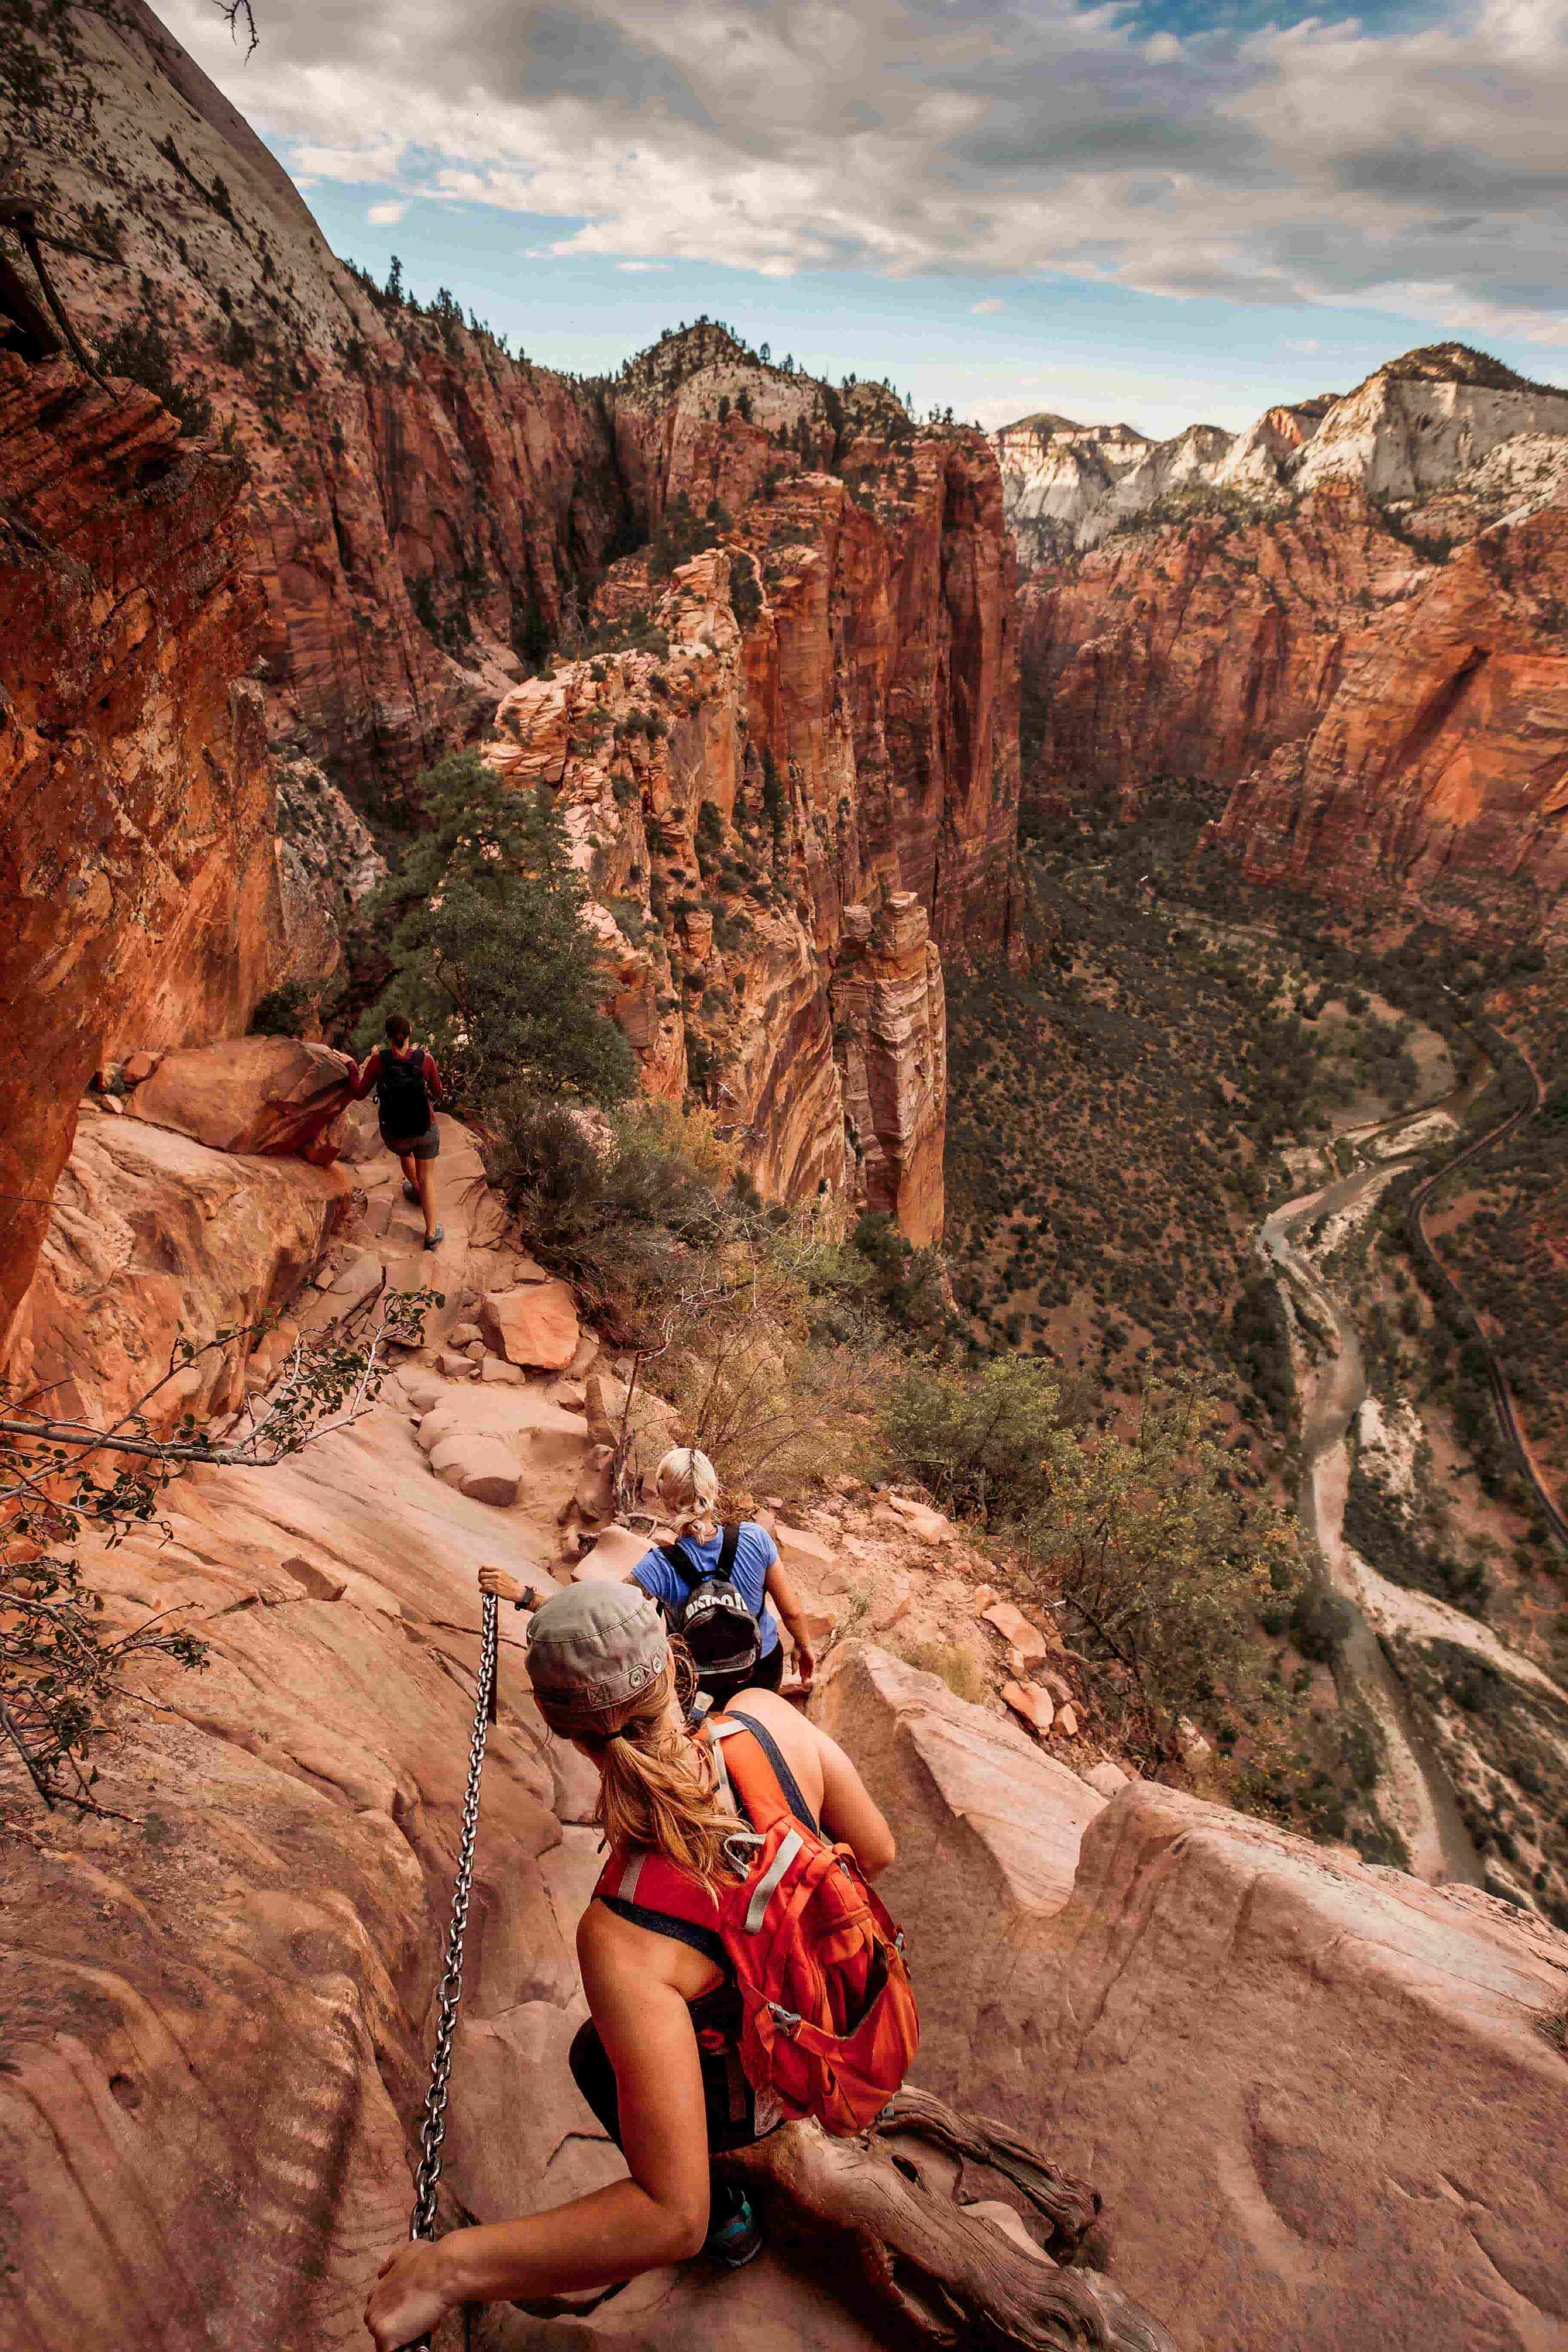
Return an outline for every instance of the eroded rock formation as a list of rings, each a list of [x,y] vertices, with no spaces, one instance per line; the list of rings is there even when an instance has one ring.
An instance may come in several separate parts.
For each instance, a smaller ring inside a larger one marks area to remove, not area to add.
[[[1557,504],[1512,523],[1495,524],[1433,570],[1361,632],[1319,724],[1237,785],[1216,835],[1240,850],[1245,871],[1254,880],[1325,891],[1349,903],[1401,900],[1471,933],[1568,938],[1568,648],[1562,635],[1568,608],[1568,508]]]
[[[1446,344],[1391,362],[1346,396],[1272,410],[1239,437],[1200,426],[1167,444],[1047,416],[996,436],[1009,517],[1026,565],[1023,658],[1032,743],[1026,790],[1048,803],[1084,790],[1131,793],[1160,777],[1237,785],[1219,833],[1252,877],[1367,903],[1410,903],[1457,927],[1525,935],[1561,927],[1568,858],[1560,527],[1568,463],[1568,394],[1527,383],[1481,353]]]
[[[643,555],[616,565],[600,594],[595,652],[505,697],[486,759],[520,788],[552,791],[596,899],[595,919],[620,978],[615,1006],[654,1092],[675,1096],[693,1083],[742,1143],[753,1178],[770,1198],[847,1190],[924,1243],[941,1232],[946,1032],[940,956],[1005,947],[1013,918],[1016,774],[1011,577],[994,467],[973,436],[915,435],[899,411],[849,442],[834,475],[773,459],[759,492],[705,535],[721,542],[661,575]],[[695,492],[718,480],[741,498],[756,425],[715,413],[736,373],[728,358],[686,380],[681,398],[716,415],[679,446],[715,458]],[[729,436],[741,451],[733,468],[716,463]],[[674,494],[696,507],[688,473]]]
[[[288,174],[141,0],[110,11],[71,4],[16,33],[37,56],[28,170],[45,182],[63,234],[104,259],[59,262],[72,309],[110,365],[169,383],[194,430],[221,434],[245,459],[255,574],[264,601],[265,682],[279,710],[360,788],[389,792],[477,723],[521,667],[516,648],[545,645],[577,583],[595,572],[626,514],[608,420],[598,399],[476,332],[449,297],[427,312],[373,286],[334,258]]]
[[[64,361],[34,367],[0,352],[0,637],[5,645],[5,700],[0,711],[0,882],[8,915],[0,946],[0,992],[18,1074],[0,1125],[0,1331],[26,1285],[84,1086],[101,1060],[120,1049],[173,1045],[238,1030],[273,971],[281,924],[260,690],[247,678],[258,615],[247,572],[240,467],[217,453],[182,442],[176,421],[144,391],[111,399]]]

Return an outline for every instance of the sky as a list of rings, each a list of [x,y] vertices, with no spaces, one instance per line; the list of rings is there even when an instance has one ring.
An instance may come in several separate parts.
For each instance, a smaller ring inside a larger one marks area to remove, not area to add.
[[[1038,409],[1168,435],[1199,419],[1239,429],[1272,401],[1348,388],[1383,360],[1416,344],[1458,336],[1536,378],[1568,382],[1568,0],[1384,1],[1356,16],[1310,15],[1251,0],[605,0],[581,6],[489,0],[254,0],[260,45],[247,58],[211,0],[152,0],[159,15],[266,139],[302,191],[335,250],[384,276],[395,253],[417,294],[445,287],[538,362],[590,373],[612,369],[668,326],[708,313],[817,374],[886,377],[923,413],[934,405],[992,426]]]

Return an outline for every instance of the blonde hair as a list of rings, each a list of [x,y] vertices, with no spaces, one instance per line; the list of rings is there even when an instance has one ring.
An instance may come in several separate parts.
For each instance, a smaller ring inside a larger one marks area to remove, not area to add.
[[[678,1536],[691,1532],[710,1535],[714,1527],[719,1494],[719,1476],[710,1458],[700,1451],[690,1447],[671,1449],[659,1462],[654,1477],[658,1496],[673,1516]]]
[[[672,1863],[706,1879],[716,1878],[727,1866],[724,1840],[745,1825],[722,1799],[711,1748],[686,1732],[683,1718],[696,1691],[696,1670],[683,1644],[672,1641],[669,1657],[656,1680],[632,1698],[584,1720],[553,1722],[547,1695],[536,1695],[546,1723],[585,1747],[601,1771],[601,1790],[595,1817],[612,1850],[656,1850]],[[678,1700],[679,1719],[670,1713],[671,1695]]]

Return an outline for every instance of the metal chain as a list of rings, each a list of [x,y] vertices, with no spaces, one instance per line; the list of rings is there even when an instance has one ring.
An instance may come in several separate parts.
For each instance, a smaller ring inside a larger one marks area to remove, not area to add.
[[[434,2058],[420,2136],[422,2154],[417,2171],[409,2236],[415,2240],[434,2238],[454,2033],[461,1994],[465,1932],[470,1898],[479,1804],[480,1781],[497,1664],[498,1605],[496,1595],[487,1593],[483,1600],[482,1641],[468,1781],[461,1814],[461,1838],[443,1974],[438,1991],[438,2015]]]

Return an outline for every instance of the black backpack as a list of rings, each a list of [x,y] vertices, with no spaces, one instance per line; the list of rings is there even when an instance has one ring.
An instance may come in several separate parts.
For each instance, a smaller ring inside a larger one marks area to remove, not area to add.
[[[703,1571],[679,1541],[657,1547],[667,1562],[691,1588],[684,1605],[669,1612],[695,1663],[700,1679],[747,1674],[757,1663],[761,1648],[761,1628],[731,1580],[741,1528],[739,1522],[724,1525],[718,1562],[711,1572]]]
[[[398,1139],[412,1139],[425,1136],[431,1125],[431,1106],[424,1074],[424,1048],[416,1047],[405,1057],[399,1057],[387,1048],[381,1049],[375,1087],[381,1127],[385,1133]]]

